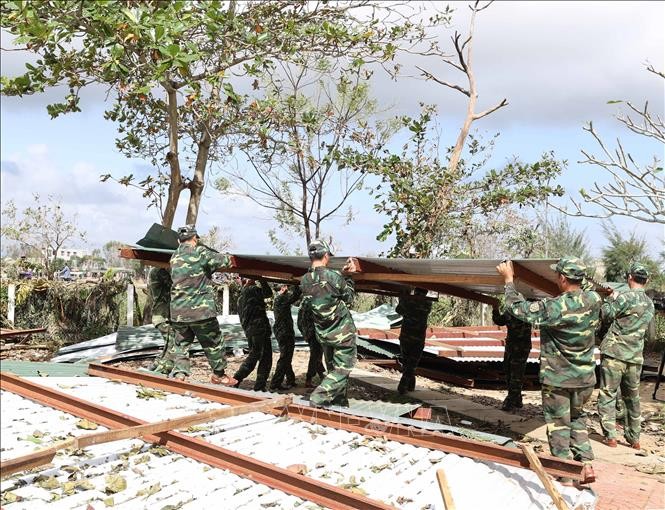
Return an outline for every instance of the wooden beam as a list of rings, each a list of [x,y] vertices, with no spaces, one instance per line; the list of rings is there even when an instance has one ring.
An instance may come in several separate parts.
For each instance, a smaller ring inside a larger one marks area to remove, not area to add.
[[[438,483],[442,496],[445,510],[455,510],[455,506],[445,473],[443,469],[437,469],[437,477]]]
[[[125,428],[88,434],[60,442],[51,447],[16,458],[3,461],[0,465],[0,477],[4,478],[18,472],[37,467],[50,463],[58,450],[70,448],[79,449],[98,444],[140,437],[167,431],[181,429],[210,421],[248,413],[266,411],[281,407],[285,408],[292,403],[292,397],[286,396],[257,402],[207,411],[172,419]]]
[[[481,284],[497,286],[503,286],[503,278],[499,275],[457,274],[444,274],[440,273],[432,274],[385,273],[355,273],[351,275],[355,281],[378,281],[383,282],[390,281],[415,284],[419,283],[448,284]]]
[[[519,263],[513,261],[513,267],[516,278],[522,281],[530,286],[548,294],[554,296],[558,295],[560,292],[556,283],[530,270]]]
[[[531,446],[521,443],[519,445],[529,462],[531,468],[537,475],[543,484],[545,488],[551,497],[557,509],[558,510],[570,510],[565,501],[552,482],[552,481],[544,469],[538,457]]]

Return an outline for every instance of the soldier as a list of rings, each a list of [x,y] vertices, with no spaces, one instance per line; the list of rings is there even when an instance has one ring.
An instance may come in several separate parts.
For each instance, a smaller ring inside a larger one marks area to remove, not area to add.
[[[196,337],[205,352],[213,372],[211,382],[215,384],[234,385],[237,381],[233,378],[225,375],[226,361],[224,349],[224,342],[217,318],[217,313],[211,281],[211,274],[219,268],[230,266],[230,256],[221,254],[199,244],[199,237],[193,224],[178,229],[179,246],[170,259],[172,284],[170,309],[171,315],[171,324],[175,334],[173,353],[174,365],[171,374],[174,378],[185,379],[190,373],[189,348]]]
[[[595,478],[591,462],[594,458],[586,426],[586,414],[583,407],[591,395],[596,381],[594,355],[595,331],[600,321],[601,298],[595,291],[582,291],[582,286],[586,277],[586,268],[580,260],[572,257],[563,257],[552,268],[558,275],[557,284],[561,293],[556,297],[529,303],[516,289],[513,283],[514,272],[511,261],[501,263],[496,269],[504,277],[505,287],[506,309],[519,319],[540,328],[541,340],[540,379],[542,390],[543,409],[551,454],[561,458],[571,458],[584,463],[583,477],[586,482],[592,482]],[[565,478],[560,481],[569,485],[573,481]]]
[[[532,346],[531,325],[518,319],[505,310],[502,313],[496,305],[492,312],[492,320],[497,326],[507,326],[507,333],[503,360],[508,392],[507,396],[503,402],[502,409],[507,410],[523,407],[522,394],[523,379],[527,361]]]
[[[311,307],[309,299],[303,299],[300,306],[297,321],[298,328],[309,346],[309,355],[308,366],[306,374],[306,381],[305,386],[308,388],[314,388],[313,377],[318,374],[320,381],[325,377],[326,371],[322,361],[323,357],[323,350],[321,345],[317,339]]]
[[[272,335],[270,323],[267,317],[265,299],[272,297],[272,292],[266,281],[261,279],[259,288],[253,279],[241,278],[242,287],[238,303],[238,312],[241,324],[249,345],[249,352],[245,360],[234,375],[238,385],[252,372],[258,363],[256,379],[254,386],[254,391],[266,391],[268,378],[272,364],[272,348],[271,339]]]
[[[425,343],[428,318],[432,308],[432,301],[426,299],[427,289],[415,288],[413,296],[401,296],[395,311],[403,317],[399,338],[400,344],[400,362],[402,366],[402,376],[398,385],[398,393],[404,394],[415,389],[416,379],[415,371],[421,358]]]
[[[280,355],[271,381],[270,388],[272,390],[282,389],[286,390],[296,385],[296,379],[292,367],[292,361],[295,344],[295,335],[291,307],[301,296],[301,291],[299,285],[290,290],[288,286],[284,285],[280,289],[274,300],[273,306],[274,318],[273,331],[279,345]],[[282,383],[286,377],[286,385],[282,387]]]
[[[152,301],[152,323],[162,336],[164,341],[164,346],[161,353],[151,366],[150,370],[162,373],[166,375],[170,374],[174,365],[173,355],[174,333],[170,324],[170,297],[172,282],[169,270],[162,268],[152,268],[149,274],[148,281],[148,288]]]
[[[346,278],[338,271],[327,268],[332,253],[327,243],[321,240],[316,240],[309,245],[308,251],[311,262],[311,267],[301,280],[302,295],[310,299],[312,313],[317,337],[324,349],[329,349],[332,368],[310,396],[310,402],[316,406],[335,405],[348,406],[347,392],[349,375],[356,361],[356,329],[348,307],[354,297],[354,284],[350,277]],[[357,271],[354,259],[349,259],[342,271],[353,272]]]
[[[627,274],[627,282],[630,290],[617,294],[615,290],[610,299],[606,300],[602,307],[601,318],[605,324],[611,324],[600,346],[602,356],[600,374],[600,391],[598,399],[598,410],[606,444],[611,447],[617,447],[616,416],[617,395],[619,387],[625,404],[625,419],[624,436],[630,447],[640,449],[639,441],[641,420],[639,388],[643,357],[644,340],[650,323],[654,316],[654,303],[645,293],[644,288],[648,281],[649,275],[646,266],[633,262]]]

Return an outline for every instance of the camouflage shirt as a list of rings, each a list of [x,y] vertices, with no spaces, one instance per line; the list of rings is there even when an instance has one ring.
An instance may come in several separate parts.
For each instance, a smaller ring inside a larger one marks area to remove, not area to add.
[[[531,342],[532,332],[531,324],[518,319],[505,310],[501,312],[497,309],[493,309],[492,314],[493,323],[499,326],[507,326],[507,341],[513,341],[522,342],[526,341]]]
[[[277,293],[274,299],[273,307],[274,315],[274,319],[273,330],[276,338],[290,337],[294,337],[293,317],[292,319],[291,306],[301,297],[301,291],[299,287],[294,287],[283,293]]]
[[[152,323],[156,326],[169,320],[170,314],[170,295],[172,284],[171,277],[168,270],[163,268],[152,268],[149,274],[148,285],[148,289],[152,299]]]
[[[313,317],[309,300],[309,298],[302,300],[297,319],[297,325],[300,332],[306,342],[310,343],[311,341],[315,341],[316,335]]]
[[[421,341],[425,338],[427,329],[428,318],[432,308],[432,301],[421,297],[407,296],[400,297],[395,311],[403,317],[400,333],[400,339],[416,339]]]
[[[193,322],[216,317],[215,293],[211,284],[211,276],[217,269],[230,266],[231,262],[228,255],[218,253],[200,245],[191,246],[182,242],[170,259],[172,284],[171,297],[171,321],[176,322]]]
[[[540,365],[540,382],[551,386],[569,388],[581,388],[595,385],[595,372],[594,345],[595,331],[599,324],[602,300],[595,291],[581,291],[566,292],[556,297],[528,303],[510,282],[505,287],[506,307],[510,313],[522,320],[540,328],[541,342]]]
[[[643,351],[644,341],[649,324],[654,316],[654,305],[651,299],[645,294],[644,289],[634,289],[621,293],[613,300],[608,299],[602,306],[601,317],[603,322],[610,327],[601,344],[600,349],[603,354],[629,363],[643,364]]]
[[[351,304],[355,295],[353,279],[343,277],[339,271],[320,266],[315,268],[311,268],[301,279],[301,288],[303,296],[309,297],[317,336],[320,342],[339,344],[355,341],[356,328],[347,305]]]
[[[266,308],[265,299],[272,297],[272,292],[266,281],[261,281],[260,286],[254,285],[244,286],[241,291],[237,305],[239,318],[243,329],[247,335],[256,332],[270,330],[270,324],[266,314]]]

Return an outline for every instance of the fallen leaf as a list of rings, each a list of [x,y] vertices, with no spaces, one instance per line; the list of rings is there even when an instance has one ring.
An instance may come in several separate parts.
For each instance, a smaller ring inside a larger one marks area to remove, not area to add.
[[[95,430],[99,427],[98,426],[97,424],[86,419],[80,419],[76,424],[77,428],[83,429],[86,430]]]
[[[146,489],[142,489],[137,492],[136,497],[141,497],[145,496],[147,498],[161,491],[161,485],[158,481],[157,483],[152,485],[148,488]]]
[[[124,477],[116,474],[110,474],[105,477],[105,491],[110,494],[121,492],[127,488],[127,483]]]
[[[144,387],[140,386],[136,391],[137,398],[142,399],[146,399],[146,400],[155,398],[164,400],[167,396],[165,392],[158,390]]]
[[[293,464],[286,467],[287,470],[298,474],[304,475],[306,474],[308,470],[306,465],[304,464]]]
[[[46,477],[40,476],[37,480],[37,485],[44,489],[50,490],[58,488],[61,486],[61,483],[57,480],[55,476]]]
[[[114,502],[114,498],[112,497],[108,497],[103,500],[103,501],[106,507],[113,507],[115,503]]]

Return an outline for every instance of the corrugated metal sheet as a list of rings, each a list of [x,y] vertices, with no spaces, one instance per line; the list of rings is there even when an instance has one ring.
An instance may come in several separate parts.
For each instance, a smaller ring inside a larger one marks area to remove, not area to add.
[[[551,509],[551,499],[532,471],[477,461],[428,449],[260,413],[254,413],[221,420],[197,428],[191,434],[212,443],[281,467],[305,463],[308,477],[364,492],[369,497],[406,509],[443,509],[436,479],[436,469],[445,469],[457,508],[461,510],[484,508]],[[274,505],[279,508],[293,508],[302,502],[247,480],[243,480],[218,469],[206,469],[200,464],[170,453],[161,458],[151,454],[141,463],[145,450],[141,450],[125,459],[121,457],[140,445],[137,440],[90,447],[94,459],[56,456],[56,468],[51,474],[64,482],[69,475],[62,466],[75,465],[81,470],[75,476],[89,478],[95,488],[64,497],[61,489],[50,490],[39,488],[35,476],[24,476],[2,482],[3,495],[11,487],[13,493],[25,497],[24,501],[4,505],[6,509],[33,508],[59,495],[55,508],[76,508],[89,502],[96,510],[104,507],[103,478],[113,469],[127,478],[127,489],[113,495],[115,505],[124,508],[162,508],[167,504],[186,503],[185,508],[223,507],[228,508],[257,508]],[[167,419],[218,406],[201,399],[169,394],[162,399],[140,400],[135,386],[91,378],[71,379],[47,379],[39,382],[74,395],[147,420]],[[68,429],[80,434],[75,427],[75,419],[56,411],[47,410],[18,397],[2,393],[3,412],[10,412],[15,420],[2,422],[3,459],[30,451],[35,445],[24,440],[26,432],[40,427],[51,434],[64,435]],[[570,507],[593,507],[596,499],[592,492],[560,487],[561,491]],[[137,496],[139,491],[150,487],[159,482],[162,490],[150,496]]]
[[[7,372],[24,377],[37,377],[41,376],[60,377],[70,377],[87,376],[87,363],[66,364],[49,362],[34,362],[10,360],[0,360],[0,371]]]

